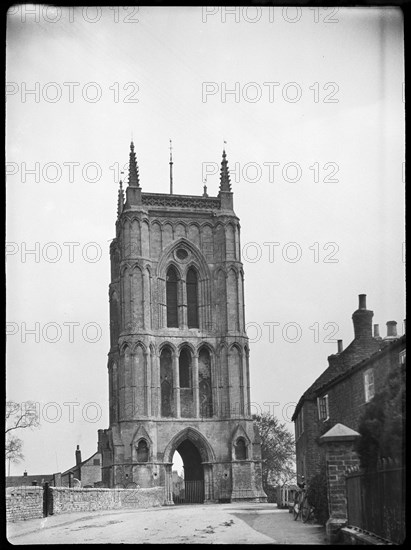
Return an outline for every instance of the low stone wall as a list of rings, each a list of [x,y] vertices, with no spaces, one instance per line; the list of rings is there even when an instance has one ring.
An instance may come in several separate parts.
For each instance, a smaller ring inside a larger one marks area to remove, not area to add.
[[[48,501],[47,506],[49,515],[83,511],[88,512],[101,510],[160,507],[165,504],[165,487],[128,489],[82,488],[49,487]],[[19,521],[43,517],[43,486],[23,486],[19,487],[6,488],[6,513],[7,521]]]
[[[43,516],[43,488],[38,486],[22,486],[18,487],[10,487],[6,489],[6,515],[7,521],[18,521],[44,517]]]
[[[165,493],[163,487],[141,489],[116,489],[94,488],[87,489],[80,488],[50,487],[50,497],[49,514],[59,514],[67,512],[88,511],[105,510],[127,508],[146,508],[158,506],[163,506],[165,499]]]
[[[157,507],[165,505],[165,487],[155,487],[157,488],[135,489],[119,489],[121,502],[123,508],[142,508]]]

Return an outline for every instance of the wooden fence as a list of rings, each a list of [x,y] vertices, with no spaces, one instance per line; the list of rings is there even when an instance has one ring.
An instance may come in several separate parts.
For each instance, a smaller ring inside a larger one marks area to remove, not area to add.
[[[380,537],[394,543],[402,543],[405,538],[405,468],[392,459],[384,459],[378,463],[376,470],[366,472],[357,468],[348,471],[346,479],[346,489],[348,520],[348,525]]]

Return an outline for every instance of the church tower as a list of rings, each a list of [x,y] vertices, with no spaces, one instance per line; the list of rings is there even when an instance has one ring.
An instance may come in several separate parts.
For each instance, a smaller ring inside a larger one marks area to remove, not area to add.
[[[133,141],[130,148],[128,185],[125,195],[120,181],[115,239],[110,244],[111,280],[109,288],[110,316],[110,347],[108,358],[110,428],[99,431],[99,450],[102,454],[102,480],[106,487],[122,486],[165,487],[166,504],[173,504],[172,461],[176,450],[184,461],[185,499],[193,502],[249,500],[265,501],[267,497],[262,489],[260,440],[250,413],[249,350],[245,329],[243,269],[240,257],[240,223],[234,211],[228,164],[224,150],[221,165],[219,196],[209,198],[205,185],[203,196],[173,194],[171,147],[170,152],[170,194],[142,192]]]

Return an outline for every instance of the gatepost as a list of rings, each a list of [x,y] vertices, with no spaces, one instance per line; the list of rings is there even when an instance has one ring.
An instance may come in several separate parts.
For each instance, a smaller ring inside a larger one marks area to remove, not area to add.
[[[342,424],[338,423],[332,428],[320,437],[320,444],[325,444],[326,456],[326,472],[329,508],[329,518],[326,525],[327,538],[330,543],[337,542],[340,529],[346,525],[347,521],[346,474],[348,469],[359,465],[359,459],[357,454],[354,449],[354,442],[360,435],[359,433]]]

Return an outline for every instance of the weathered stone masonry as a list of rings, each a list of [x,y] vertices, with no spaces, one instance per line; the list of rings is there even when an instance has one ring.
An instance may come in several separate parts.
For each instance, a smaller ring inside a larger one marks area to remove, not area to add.
[[[115,239],[111,243],[110,323],[109,380],[110,428],[99,432],[99,450],[102,455],[102,480],[106,487],[135,483],[143,487],[165,486],[167,503],[172,504],[172,457],[177,448],[184,460],[185,480],[204,480],[204,501],[229,500],[238,498],[265,499],[261,483],[261,456],[260,445],[250,413],[249,351],[244,318],[244,274],[240,256],[240,223],[233,210],[233,197],[225,151],[221,165],[220,191],[217,197],[200,196],[142,193],[133,142],[130,154],[129,180],[125,197],[120,183]]]

